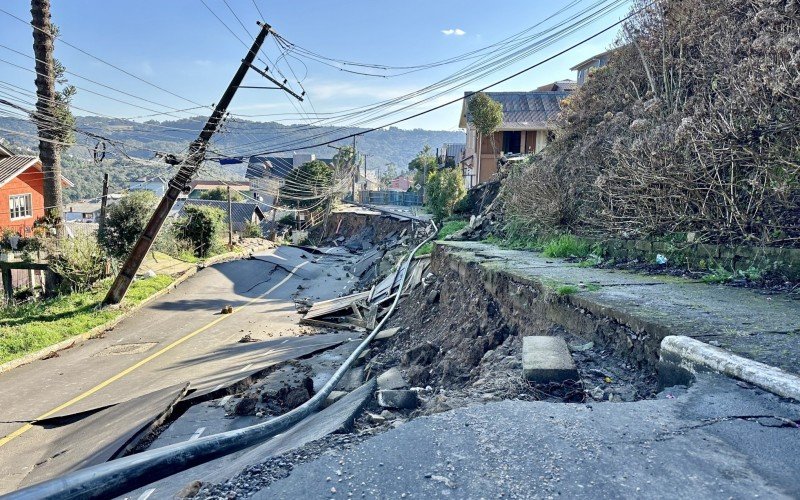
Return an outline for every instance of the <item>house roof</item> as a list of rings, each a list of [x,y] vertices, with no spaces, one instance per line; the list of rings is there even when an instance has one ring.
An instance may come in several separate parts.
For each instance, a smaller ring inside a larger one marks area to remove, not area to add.
[[[222,187],[224,188],[229,186],[232,190],[243,191],[249,190],[250,186],[249,182],[243,181],[229,181],[207,180],[193,180],[190,184],[191,190],[197,189],[201,190],[208,189],[212,189]]]
[[[242,231],[245,227],[245,223],[252,220],[252,216],[255,212],[259,220],[265,219],[265,215],[261,209],[257,204],[249,202],[233,202],[231,205],[231,216],[234,230],[238,232]],[[228,202],[215,200],[190,199],[186,199],[177,214],[179,217],[183,215],[186,206],[207,206],[221,209],[227,213],[228,209]]]
[[[166,184],[168,182],[163,178],[159,176],[157,177],[143,177],[135,179],[130,180],[129,182],[134,183],[146,183],[157,182],[162,184]]]
[[[101,208],[101,203],[97,202],[75,202],[67,204],[65,211],[69,212],[80,213],[93,213],[99,211]]]
[[[538,91],[559,91],[570,92],[578,89],[578,83],[574,80],[566,79],[551,83],[541,86],[536,89]]]
[[[12,151],[0,144],[0,159],[6,158],[10,156],[13,156],[14,154]]]
[[[599,60],[610,55],[615,49],[611,49],[595,55],[581,62],[570,68],[570,71],[576,71],[595,64]]]
[[[273,177],[284,178],[293,167],[293,159],[290,157],[276,157],[252,156],[249,160],[245,178],[250,179],[261,179],[268,175]]]
[[[551,122],[560,111],[560,102],[569,95],[568,92],[538,91],[530,91],[526,92],[485,92],[488,96],[502,105],[503,109],[503,123],[497,130],[534,130],[551,128]],[[473,92],[465,92],[465,99],[463,99],[461,119],[459,126],[465,129],[469,119],[467,111],[468,97]]]
[[[15,155],[0,159],[0,187],[6,184],[26,170],[33,167],[40,171],[42,170],[41,163],[37,157],[25,155]],[[74,186],[69,180],[62,176],[62,183],[68,187]]]

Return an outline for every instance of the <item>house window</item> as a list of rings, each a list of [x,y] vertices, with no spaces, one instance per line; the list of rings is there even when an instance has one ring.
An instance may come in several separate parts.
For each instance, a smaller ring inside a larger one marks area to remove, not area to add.
[[[28,194],[12,195],[9,197],[10,219],[16,219],[26,218],[32,216],[32,196],[29,192]]]
[[[503,131],[503,138],[502,151],[505,153],[521,153],[521,131]]]

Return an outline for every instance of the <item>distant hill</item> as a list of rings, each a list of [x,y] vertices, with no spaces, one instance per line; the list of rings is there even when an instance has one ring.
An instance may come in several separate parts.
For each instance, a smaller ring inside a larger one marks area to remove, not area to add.
[[[178,153],[184,150],[197,135],[205,122],[205,117],[199,117],[163,122],[151,121],[143,123],[125,120],[94,117],[77,117],[77,127],[110,139],[124,142],[127,154],[133,157],[151,159],[154,151]],[[231,150],[237,153],[259,153],[269,150],[268,145],[293,141],[301,143],[320,142],[312,137],[333,132],[324,139],[347,135],[362,129],[339,127],[313,127],[298,125],[285,125],[273,122],[237,121],[227,123],[212,143],[212,150],[221,151]],[[118,156],[111,156],[99,166],[90,161],[91,155],[86,146],[75,146],[65,153],[65,175],[77,185],[67,194],[71,200],[99,196],[103,171],[109,171],[113,190],[126,187],[127,179],[148,175],[170,176],[173,172],[169,165],[149,167],[143,167]],[[357,148],[368,155],[368,169],[375,170],[391,162],[403,169],[426,144],[435,149],[445,142],[464,142],[464,134],[460,132],[397,129],[393,127],[357,137]],[[35,127],[28,121],[16,118],[0,117],[0,128],[35,136]],[[203,169],[217,177],[229,179],[242,178],[245,166],[219,166],[211,164]],[[34,150],[39,146],[35,138],[18,136],[0,130],[0,136],[20,149]],[[306,150],[328,159],[336,152],[328,146]],[[291,152],[277,154],[291,156]],[[339,144],[351,144],[351,140]]]

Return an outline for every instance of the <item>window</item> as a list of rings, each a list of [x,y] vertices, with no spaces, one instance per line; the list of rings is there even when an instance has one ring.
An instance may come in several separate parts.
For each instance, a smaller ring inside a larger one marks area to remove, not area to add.
[[[26,218],[32,216],[32,195],[30,194],[11,195],[9,199],[10,219],[16,219]]]
[[[521,131],[504,131],[502,139],[502,151],[505,153],[521,153]]]

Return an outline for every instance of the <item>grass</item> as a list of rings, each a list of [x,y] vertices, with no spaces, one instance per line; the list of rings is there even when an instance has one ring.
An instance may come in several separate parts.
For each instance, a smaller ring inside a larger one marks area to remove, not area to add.
[[[127,310],[168,286],[173,280],[170,276],[160,275],[154,277],[135,281],[131,286],[120,308],[98,308],[111,281],[103,281],[101,285],[88,292],[76,293],[38,302],[30,302],[19,306],[0,309],[0,363],[4,363],[86,332],[119,316]]]
[[[556,293],[561,296],[571,295],[579,292],[579,288],[573,285],[561,285],[556,288]]]
[[[435,240],[440,240],[465,228],[468,224],[468,222],[463,220],[452,220],[444,223],[436,235]],[[431,255],[433,248],[433,242],[428,242],[421,247],[415,254],[417,256]]]
[[[543,244],[542,253],[545,257],[558,258],[572,257],[585,258],[591,253],[592,249],[589,243],[572,235],[567,234],[556,237]]]

